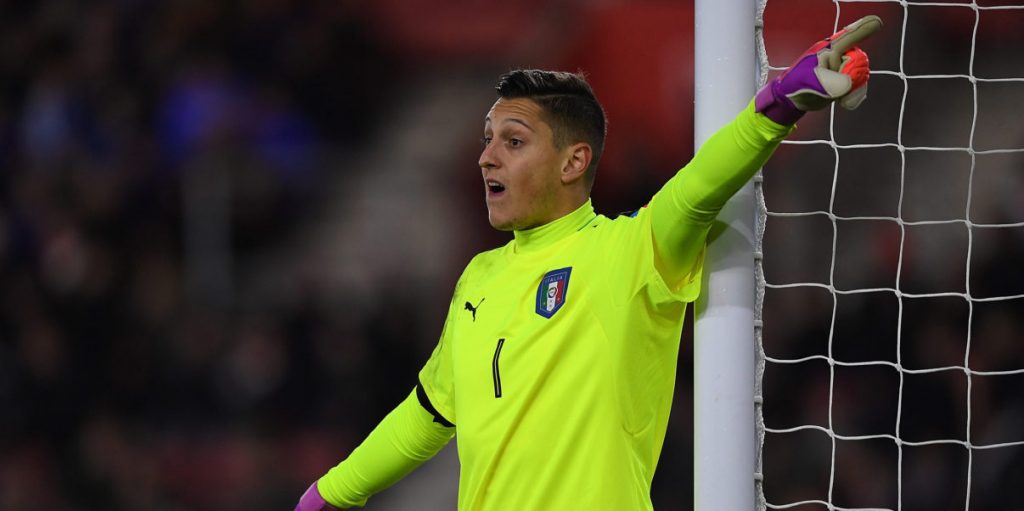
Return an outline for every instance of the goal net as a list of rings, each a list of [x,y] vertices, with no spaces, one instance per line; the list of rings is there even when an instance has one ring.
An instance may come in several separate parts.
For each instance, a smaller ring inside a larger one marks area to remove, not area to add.
[[[856,112],[834,111],[808,115],[767,165],[755,191],[759,204],[756,324],[759,342],[757,413],[759,448],[757,497],[760,509],[1024,510],[1024,50],[1024,1],[955,2],[772,0],[759,6],[762,81],[786,68],[812,41],[867,14],[879,14],[886,26],[863,45],[873,62],[868,99]]]

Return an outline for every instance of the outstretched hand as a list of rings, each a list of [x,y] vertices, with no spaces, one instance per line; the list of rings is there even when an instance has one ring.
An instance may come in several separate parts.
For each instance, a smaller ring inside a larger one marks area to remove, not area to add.
[[[755,99],[755,109],[776,122],[786,125],[795,123],[805,112],[824,108],[834,101],[849,110],[855,109],[866,98],[869,75],[868,55],[855,45],[877,31],[883,26],[879,16],[870,15],[860,19],[806,50],[788,70],[766,84],[758,93]]]

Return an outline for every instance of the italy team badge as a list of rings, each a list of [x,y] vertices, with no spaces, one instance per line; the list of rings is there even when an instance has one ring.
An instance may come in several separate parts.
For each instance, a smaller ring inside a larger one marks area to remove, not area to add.
[[[550,271],[544,275],[537,290],[536,305],[536,313],[546,318],[550,318],[561,308],[565,301],[571,271],[571,267],[559,269]]]

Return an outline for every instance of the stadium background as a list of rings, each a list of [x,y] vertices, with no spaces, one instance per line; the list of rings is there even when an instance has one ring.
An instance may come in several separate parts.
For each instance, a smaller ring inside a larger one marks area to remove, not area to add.
[[[692,153],[692,6],[691,2],[617,1],[428,2],[424,0],[229,2],[104,1],[0,2],[0,510],[251,510],[289,509],[310,481],[343,457],[412,386],[438,335],[454,281],[471,255],[509,239],[488,228],[476,161],[481,127],[498,74],[517,66],[585,70],[610,114],[610,137],[594,194],[597,211],[608,214],[639,207]],[[652,495],[658,509],[687,509],[692,501],[690,378],[687,333],[672,421]],[[766,17],[771,63],[781,66],[833,28],[834,8],[830,2],[771,1]],[[908,62],[947,65],[967,55],[974,18],[961,9],[922,9],[907,39]],[[371,501],[368,509],[451,509],[458,474],[451,447],[398,487]],[[992,218],[1023,221],[1021,156],[1008,155],[993,163],[975,199]],[[995,74],[1024,77],[1019,14],[985,20],[977,41]],[[1019,230],[1007,230],[977,263],[979,282],[993,290],[1024,290],[1020,258],[1024,243]],[[970,101],[950,101],[940,89],[913,96],[904,137],[949,134],[948,119],[971,119]],[[999,147],[1021,147],[1021,101],[983,104],[978,132]],[[778,301],[786,326],[765,332],[784,347],[812,341],[823,310],[812,302]],[[1017,339],[1022,315],[1008,308],[991,313],[992,343],[978,343],[982,355],[1024,368]],[[820,386],[769,376],[766,391],[799,398],[783,401],[791,417],[813,416],[821,401]],[[860,116],[880,115],[879,123],[850,122],[851,136],[894,132],[900,97],[893,89],[871,97]],[[807,200],[822,177],[796,172],[765,193],[781,208]],[[1011,384],[975,413],[975,421],[1022,419],[1020,385]],[[871,231],[854,275],[868,276],[892,263],[891,238]],[[928,345],[953,350],[963,335],[953,321],[920,320]],[[782,455],[765,469],[814,488],[821,470]],[[877,64],[896,69],[900,31],[885,31],[867,46]],[[853,493],[878,485],[861,479],[878,460],[864,454],[842,487]],[[875,204],[875,181],[864,179],[849,186],[844,200]],[[954,387],[937,384],[915,408],[923,412],[954,397]],[[898,28],[900,6],[881,3],[850,12],[877,12]],[[955,485],[959,460],[938,458],[936,474]],[[807,258],[770,261],[767,275],[785,274]],[[862,406],[851,421],[889,420],[884,411]],[[894,313],[860,304],[849,316],[882,318]],[[920,257],[930,279],[949,269],[931,264],[934,245]],[[807,119],[802,133],[823,133],[827,115]],[[804,239],[766,239],[801,255]],[[944,204],[940,191],[925,187],[920,200]],[[772,163],[780,173],[794,157],[787,148]],[[956,411],[937,425],[956,435]],[[1008,86],[1002,98],[1023,97]]]

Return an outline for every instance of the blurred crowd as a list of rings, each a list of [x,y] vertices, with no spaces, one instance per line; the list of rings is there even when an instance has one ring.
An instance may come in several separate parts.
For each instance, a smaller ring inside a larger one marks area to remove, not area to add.
[[[391,94],[388,77],[403,66],[344,2],[193,2],[4,2],[0,7],[0,419],[0,509],[288,509],[314,472],[328,466],[412,384],[421,353],[404,346],[416,330],[413,295],[388,305],[395,318],[380,321],[386,311],[370,308],[358,316],[308,301],[270,308],[266,297],[243,295],[246,264],[290,240],[294,226],[308,220],[338,161],[373,134],[380,114],[373,107]],[[357,71],[375,79],[353,79]],[[385,364],[395,373],[374,371]]]
[[[311,480],[342,458],[415,383],[416,372],[433,348],[454,278],[473,252],[505,241],[485,225],[475,170],[479,120],[488,104],[470,105],[473,131],[455,133],[436,167],[403,170],[452,182],[454,213],[408,220],[436,222],[437,239],[456,237],[433,279],[417,281],[408,267],[422,262],[412,239],[397,237],[370,278],[377,293],[339,284],[330,268],[302,266],[317,243],[365,245],[363,238],[310,241],[336,218],[378,213],[375,194],[364,211],[334,207],[352,193],[359,178],[403,171],[365,165],[368,152],[413,152],[397,143],[395,104],[438,75],[440,82],[466,80],[459,67],[482,70],[487,80],[469,84],[488,93],[497,74],[518,65],[586,70],[610,114],[610,138],[595,193],[597,211],[610,215],[639,206],[690,156],[692,132],[692,5],[668,1],[527,1],[517,4],[313,0],[230,2],[113,0],[0,2],[0,510],[288,510]],[[982,370],[1024,368],[1014,336],[1021,330],[1021,302],[904,304],[902,325],[894,296],[882,293],[841,301],[834,343],[854,360],[896,360],[898,330],[908,367],[963,365],[966,317],[971,314],[972,367]],[[963,372],[944,372],[923,383],[918,396],[909,376],[901,412],[906,433],[965,440],[966,417],[967,389]],[[652,494],[658,509],[685,508],[692,500],[689,338],[687,331],[672,421]],[[768,309],[787,320],[765,328],[769,356],[822,353],[833,311],[828,294],[770,292]],[[771,367],[766,378],[769,427],[824,423],[829,383],[827,366],[783,376]],[[1024,293],[1019,230],[976,231],[970,275],[974,297]],[[1023,440],[1003,431],[1020,431],[1023,378],[975,376],[970,381],[972,442]],[[821,496],[830,445],[811,438],[799,457],[769,441],[766,460],[769,502]],[[956,446],[904,464],[904,504],[939,510],[933,486],[956,492],[969,463],[963,447]],[[1012,206],[1021,195],[1020,158],[1010,155],[995,163],[978,158],[974,202],[999,206],[978,212],[975,221],[1021,222]],[[1019,448],[973,452],[972,509],[1016,509],[1003,489],[1021,483]],[[766,183],[772,211],[801,208],[821,179],[831,182],[829,156],[810,164],[784,148],[777,157],[779,181]],[[934,281],[966,280],[966,236],[946,233],[913,245],[924,274],[904,273],[928,293],[946,289]],[[855,268],[839,276],[859,286],[879,275],[895,275],[892,229],[883,227],[847,239]],[[770,228],[799,236],[800,241],[769,239],[769,281],[793,278],[820,249],[808,243],[831,237],[831,226]],[[837,474],[837,504],[849,494],[893,493],[895,475],[878,484],[876,466],[896,467],[885,445],[883,454],[866,448],[838,458],[854,468]],[[833,398],[834,409],[857,435],[895,427],[896,399],[866,405],[853,383]],[[795,22],[788,38],[772,42],[790,52],[831,27],[832,3],[821,3],[824,23]],[[877,205],[876,183],[852,183],[837,204]],[[880,83],[865,107],[898,112],[899,92]],[[959,274],[931,260],[951,237],[958,241]],[[415,147],[431,146],[459,121],[436,119]],[[945,191],[926,173],[922,202],[965,191],[964,181]],[[890,383],[886,396],[901,382],[891,374],[849,378]],[[970,118],[970,103],[950,102],[956,116]],[[407,197],[434,207],[449,196]],[[926,134],[935,118],[923,115],[915,131]],[[822,121],[808,121],[808,137],[827,129]],[[941,412],[931,427],[910,418]],[[954,173],[961,162],[949,157],[940,167]],[[1003,129],[991,137],[1012,138],[1017,131]],[[813,179],[799,169],[825,168]],[[886,168],[869,157],[864,168]],[[827,186],[812,193],[827,200]]]

